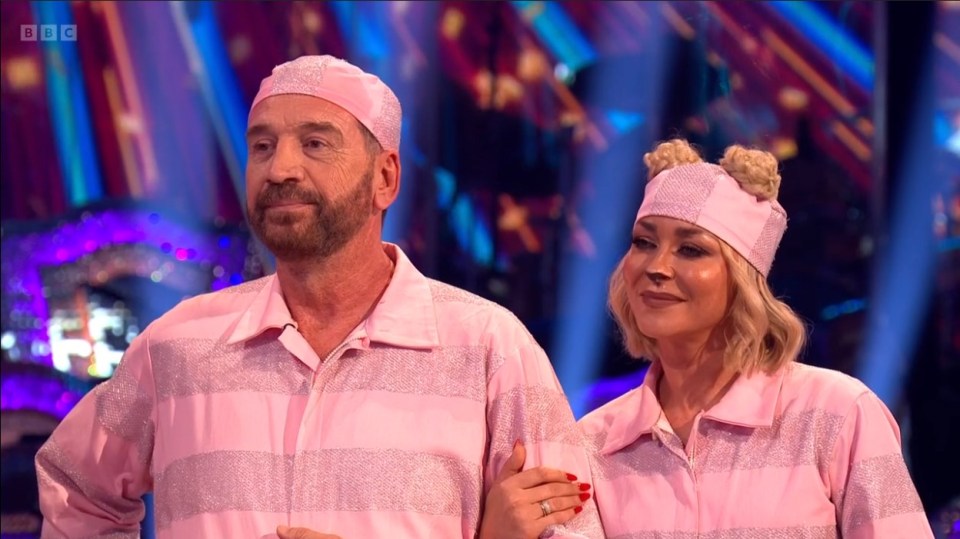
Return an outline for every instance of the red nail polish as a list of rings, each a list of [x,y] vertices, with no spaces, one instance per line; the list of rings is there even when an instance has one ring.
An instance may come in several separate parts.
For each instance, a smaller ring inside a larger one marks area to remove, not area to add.
[[[569,481],[575,481],[577,480],[577,476],[573,475],[574,474],[567,473],[566,476]]]
[[[590,490],[591,486],[591,485],[586,483],[582,483],[578,486],[581,491],[585,491]]]
[[[587,501],[591,496],[591,494],[587,493],[581,493],[579,496],[579,497],[581,501]]]
[[[578,506],[574,508],[575,514],[578,514],[582,512],[583,511],[583,507],[582,506]]]

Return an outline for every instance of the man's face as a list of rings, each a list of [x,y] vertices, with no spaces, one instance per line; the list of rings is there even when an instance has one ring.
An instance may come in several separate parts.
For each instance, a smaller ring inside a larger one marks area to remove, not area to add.
[[[373,159],[367,152],[360,124],[350,113],[326,100],[305,95],[279,95],[265,99],[251,111],[247,136],[248,161],[246,170],[247,206],[250,224],[256,234],[279,260],[292,261],[330,257],[342,249],[378,213],[373,204]]]

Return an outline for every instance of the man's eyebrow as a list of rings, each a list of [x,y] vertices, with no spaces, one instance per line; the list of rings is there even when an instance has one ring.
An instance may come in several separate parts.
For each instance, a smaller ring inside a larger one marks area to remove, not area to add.
[[[264,124],[254,124],[249,127],[246,132],[246,138],[249,139],[256,136],[264,135],[272,133],[273,130],[268,126]]]
[[[299,123],[295,126],[295,130],[302,135],[304,134],[318,132],[329,134],[339,141],[343,141],[343,135],[340,129],[334,123],[323,121],[307,121]],[[259,136],[270,135],[274,134],[274,129],[270,126],[266,124],[254,124],[247,129],[246,136],[247,139]]]
[[[309,121],[300,123],[296,126],[296,130],[302,134],[318,132],[330,135],[340,142],[343,142],[343,134],[339,128],[333,123],[324,121]]]

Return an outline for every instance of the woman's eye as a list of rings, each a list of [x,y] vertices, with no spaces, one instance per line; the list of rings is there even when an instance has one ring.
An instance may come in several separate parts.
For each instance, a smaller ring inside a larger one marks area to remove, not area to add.
[[[706,254],[705,250],[699,247],[691,245],[684,245],[679,249],[680,254],[686,257],[691,258],[695,258],[700,257]]]
[[[636,237],[632,239],[632,244],[639,249],[645,249],[654,248],[655,244],[646,238]]]

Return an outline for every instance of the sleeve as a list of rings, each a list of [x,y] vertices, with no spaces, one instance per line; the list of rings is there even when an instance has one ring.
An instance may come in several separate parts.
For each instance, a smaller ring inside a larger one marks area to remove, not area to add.
[[[524,329],[520,338],[503,346],[495,346],[488,373],[487,417],[489,444],[484,470],[484,493],[488,492],[518,439],[524,443],[527,453],[525,469],[543,466],[559,469],[575,474],[581,482],[592,483],[589,462],[583,437],[553,369],[545,353]],[[565,525],[549,528],[542,537],[581,539],[601,539],[603,534],[595,501],[592,497],[584,506],[584,510]]]
[[[102,383],[84,397],[55,430],[38,452],[36,458],[40,505],[44,519],[41,537],[45,538],[78,537],[139,537],[140,525],[145,513],[142,496],[152,489],[151,466],[156,418],[156,398],[149,354],[148,331],[131,343],[112,378]]]
[[[836,443],[830,464],[831,496],[837,509],[837,519],[843,539],[891,538],[895,537],[932,538],[933,533],[902,455],[899,429],[893,416],[875,394],[867,392],[859,396],[845,419]]]

